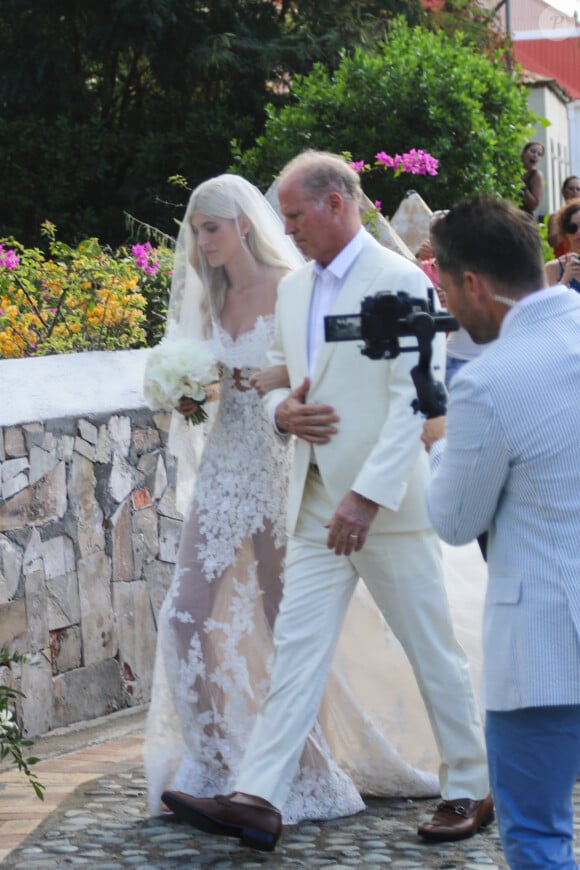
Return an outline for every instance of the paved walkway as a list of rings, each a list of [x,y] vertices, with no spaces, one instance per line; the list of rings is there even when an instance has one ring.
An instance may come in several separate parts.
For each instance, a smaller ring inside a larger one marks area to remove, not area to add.
[[[5,761],[0,771],[0,866],[4,867],[4,859],[17,847],[41,824],[57,816],[65,801],[73,796],[77,788],[109,772],[116,775],[141,765],[142,735],[145,711],[128,711],[83,725],[57,731],[44,738],[38,738],[29,752],[43,759],[33,767],[38,780],[46,787],[44,800],[39,800],[24,776],[11,766],[7,768]],[[27,870],[26,863],[20,863],[20,869]],[[56,861],[52,867],[61,867]]]
[[[35,766],[38,777],[46,786],[45,802],[39,801],[20,775],[4,770],[1,775],[0,796],[0,867],[22,870],[63,870],[82,866],[94,870],[149,870],[229,868],[273,870],[299,868],[343,868],[429,870],[506,870],[495,824],[472,839],[454,844],[426,845],[416,837],[416,822],[431,815],[435,805],[433,800],[369,799],[366,812],[346,819],[317,823],[310,822],[285,828],[275,853],[270,855],[238,847],[235,840],[200,834],[186,824],[146,816],[146,785],[141,764],[141,750],[144,710],[124,714],[37,741],[32,751],[44,760]],[[580,782],[575,797],[580,857]]]

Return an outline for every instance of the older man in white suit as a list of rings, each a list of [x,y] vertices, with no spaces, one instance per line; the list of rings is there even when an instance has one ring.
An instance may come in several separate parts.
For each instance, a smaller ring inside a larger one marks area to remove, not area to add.
[[[355,343],[324,344],[324,315],[358,311],[365,295],[404,290],[412,296],[426,298],[428,282],[419,268],[378,244],[360,225],[360,179],[340,157],[318,152],[305,152],[284,168],[279,187],[279,199],[287,230],[311,262],[281,281],[277,311],[278,338],[271,352],[271,363],[287,365],[291,388],[271,391],[265,399],[278,431],[298,436],[289,493],[287,565],[282,603],[275,628],[276,659],[269,694],[252,735],[233,796],[209,801],[166,793],[163,801],[196,826],[237,836],[264,849],[273,848],[281,830],[278,809],[284,803],[305,742],[316,717],[347,604],[361,575],[412,663],[441,755],[440,780],[443,800],[433,818],[419,827],[419,834],[431,840],[452,840],[472,836],[493,818],[482,729],[465,656],[455,639],[444,586],[439,541],[428,521],[424,501],[429,466],[420,441],[421,422],[410,407],[415,394],[410,372],[417,354],[403,354],[391,361],[369,361]],[[445,357],[442,340],[436,348],[441,365]]]
[[[502,200],[481,196],[460,205],[433,227],[434,248],[449,308],[478,343],[498,339],[457,374],[451,387],[445,440],[443,418],[426,422],[423,438],[429,450],[434,473],[428,492],[428,512],[440,536],[451,544],[463,544],[489,528],[488,553],[489,579],[484,615],[484,694],[487,744],[492,788],[504,850],[512,870],[574,870],[572,790],[580,769],[580,295],[564,286],[546,288],[537,226],[524,213]]]

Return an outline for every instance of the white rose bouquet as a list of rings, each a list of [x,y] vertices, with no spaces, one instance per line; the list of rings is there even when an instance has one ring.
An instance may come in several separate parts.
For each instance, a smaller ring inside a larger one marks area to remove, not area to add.
[[[187,418],[193,423],[201,423],[207,419],[207,414],[202,406],[212,392],[207,389],[210,385],[218,383],[219,377],[217,363],[206,343],[194,340],[174,340],[165,338],[151,350],[146,363],[144,375],[144,396],[149,407],[154,410],[174,410],[183,396],[193,399],[199,406],[196,412]]]

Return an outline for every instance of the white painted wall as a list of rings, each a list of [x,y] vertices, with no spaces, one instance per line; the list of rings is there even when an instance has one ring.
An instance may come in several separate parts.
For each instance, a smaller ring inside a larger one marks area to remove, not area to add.
[[[544,197],[536,213],[537,217],[554,212],[562,205],[561,188],[563,180],[572,173],[570,159],[568,113],[568,105],[548,87],[530,87],[528,102],[529,108],[541,117],[549,120],[549,126],[538,125],[530,139],[542,142],[545,148],[545,155],[540,167],[544,177]]]
[[[146,349],[109,352],[101,351],[34,357],[23,359],[0,360],[0,427],[70,416],[81,416],[92,413],[109,413],[120,409],[145,407],[142,387],[145,362],[150,351]]]
[[[568,117],[570,140],[570,174],[574,174],[580,176],[580,100],[576,100],[568,104]]]

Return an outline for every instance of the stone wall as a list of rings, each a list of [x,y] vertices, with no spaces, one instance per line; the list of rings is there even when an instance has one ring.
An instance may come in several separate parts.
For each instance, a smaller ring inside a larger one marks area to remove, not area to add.
[[[27,654],[30,662],[0,674],[0,681],[11,680],[24,694],[20,712],[24,733],[34,736],[80,720],[87,720],[149,700],[156,636],[156,616],[172,577],[182,519],[175,506],[174,464],[166,448],[169,415],[140,409],[62,417],[0,428],[0,643]]]

